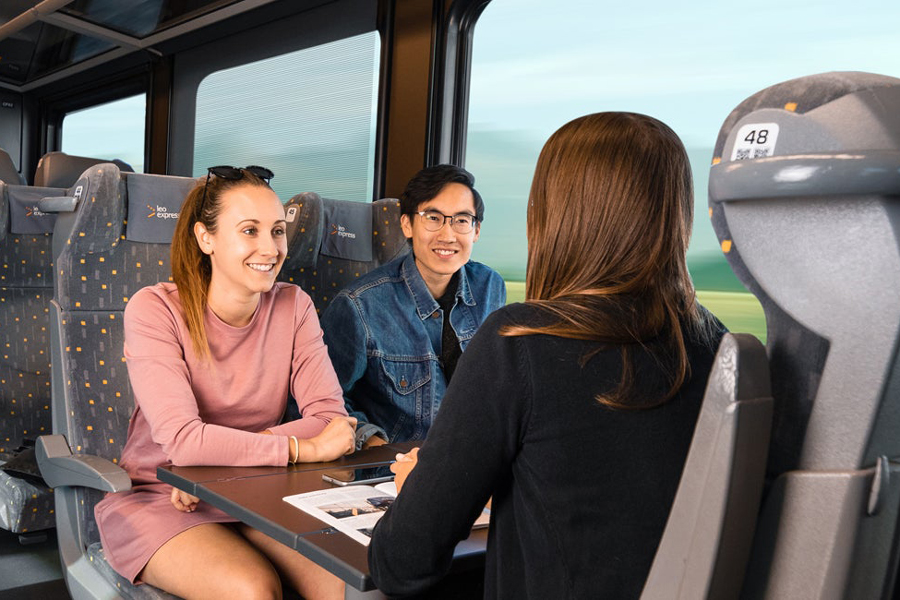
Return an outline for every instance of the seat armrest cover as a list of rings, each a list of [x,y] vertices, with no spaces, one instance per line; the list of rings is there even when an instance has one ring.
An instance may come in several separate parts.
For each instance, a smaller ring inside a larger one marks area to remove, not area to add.
[[[35,449],[39,468],[44,479],[50,487],[75,486],[84,487],[111,492],[128,491],[131,487],[131,480],[127,473],[119,466],[103,458],[91,455],[73,455],[64,435],[47,435],[38,437]]]
[[[50,213],[74,212],[77,206],[78,199],[71,196],[61,196],[59,197],[46,197],[41,199],[38,204],[38,208],[43,212]]]

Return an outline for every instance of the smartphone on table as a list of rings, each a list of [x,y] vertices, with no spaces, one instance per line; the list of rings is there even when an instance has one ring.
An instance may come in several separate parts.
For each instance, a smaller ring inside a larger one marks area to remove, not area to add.
[[[352,468],[328,470],[323,473],[322,479],[333,484],[340,486],[367,484],[373,484],[394,480],[394,475],[390,470],[388,465],[374,467]]]

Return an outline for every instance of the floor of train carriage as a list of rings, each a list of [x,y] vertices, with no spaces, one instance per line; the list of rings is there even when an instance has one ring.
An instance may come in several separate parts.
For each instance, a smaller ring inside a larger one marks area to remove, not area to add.
[[[0,530],[0,600],[70,600],[62,574],[55,532],[48,532],[46,540],[21,545],[18,535],[4,530]]]

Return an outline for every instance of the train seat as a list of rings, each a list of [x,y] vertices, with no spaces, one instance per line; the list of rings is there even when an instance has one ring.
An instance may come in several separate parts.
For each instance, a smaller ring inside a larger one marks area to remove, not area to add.
[[[43,155],[39,161],[35,172],[34,181],[34,186],[44,186],[68,188],[89,168],[95,165],[109,162],[114,164],[123,172],[133,172],[133,168],[125,162],[118,159],[110,160],[70,155],[63,152],[54,151]]]
[[[707,385],[688,455],[666,526],[641,595],[641,600],[656,600],[712,598],[738,598],[754,533],[756,517],[763,490],[765,466],[772,420],[773,404],[769,386],[769,369],[765,349],[759,340],[750,334],[728,334],[724,336],[716,355]]]
[[[317,193],[307,192],[293,196],[286,206],[287,232],[289,242],[288,255],[279,276],[280,280],[298,284],[310,295],[319,314],[334,296],[358,277],[408,252],[408,247],[399,224],[400,206],[397,199],[383,199],[370,203],[323,199]]]
[[[19,172],[12,159],[6,151],[0,148],[0,180],[11,185],[25,185],[26,183],[25,179]]]
[[[768,485],[762,504],[742,595],[746,598],[890,598],[894,592],[898,561],[898,515],[900,511],[900,292],[900,79],[867,73],[839,72],[800,77],[762,90],[737,106],[722,124],[715,147],[708,186],[711,220],[731,268],[761,303],[765,312],[774,414],[767,470]]]
[[[61,189],[32,187],[0,182],[0,311],[0,326],[3,332],[2,349],[0,356],[0,485],[0,528],[19,534],[22,541],[44,535],[36,532],[52,528],[55,522],[52,492],[41,480],[34,461],[33,446],[36,436],[51,432],[49,309],[52,293],[51,237],[55,216],[37,210],[37,204],[44,196],[59,196],[66,192]]]
[[[55,296],[51,311],[51,357],[56,368],[52,369],[53,435],[39,437],[36,450],[42,475],[55,490],[58,544],[69,591],[74,599],[108,597],[171,598],[150,585],[133,586],[111,570],[104,558],[92,509],[105,492],[129,490],[132,482],[117,464],[134,404],[123,354],[123,312],[128,299],[140,288],[170,279],[169,249],[178,211],[195,179],[180,177],[123,173],[112,163],[89,167],[68,192],[75,211],[59,214],[54,232],[55,257]]]

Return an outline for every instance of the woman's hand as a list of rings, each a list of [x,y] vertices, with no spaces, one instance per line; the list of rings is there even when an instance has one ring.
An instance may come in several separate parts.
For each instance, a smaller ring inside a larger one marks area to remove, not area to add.
[[[408,454],[396,454],[396,462],[391,464],[390,469],[395,475],[395,482],[398,494],[408,476],[417,463],[417,455],[420,448],[413,448]]]
[[[184,512],[194,512],[199,502],[199,498],[173,487],[170,499],[173,506],[178,510]]]
[[[355,427],[358,419],[351,417],[335,417],[328,424],[322,432],[313,438],[299,440],[299,462],[320,462],[333,460],[343,455],[352,453],[355,448]]]

